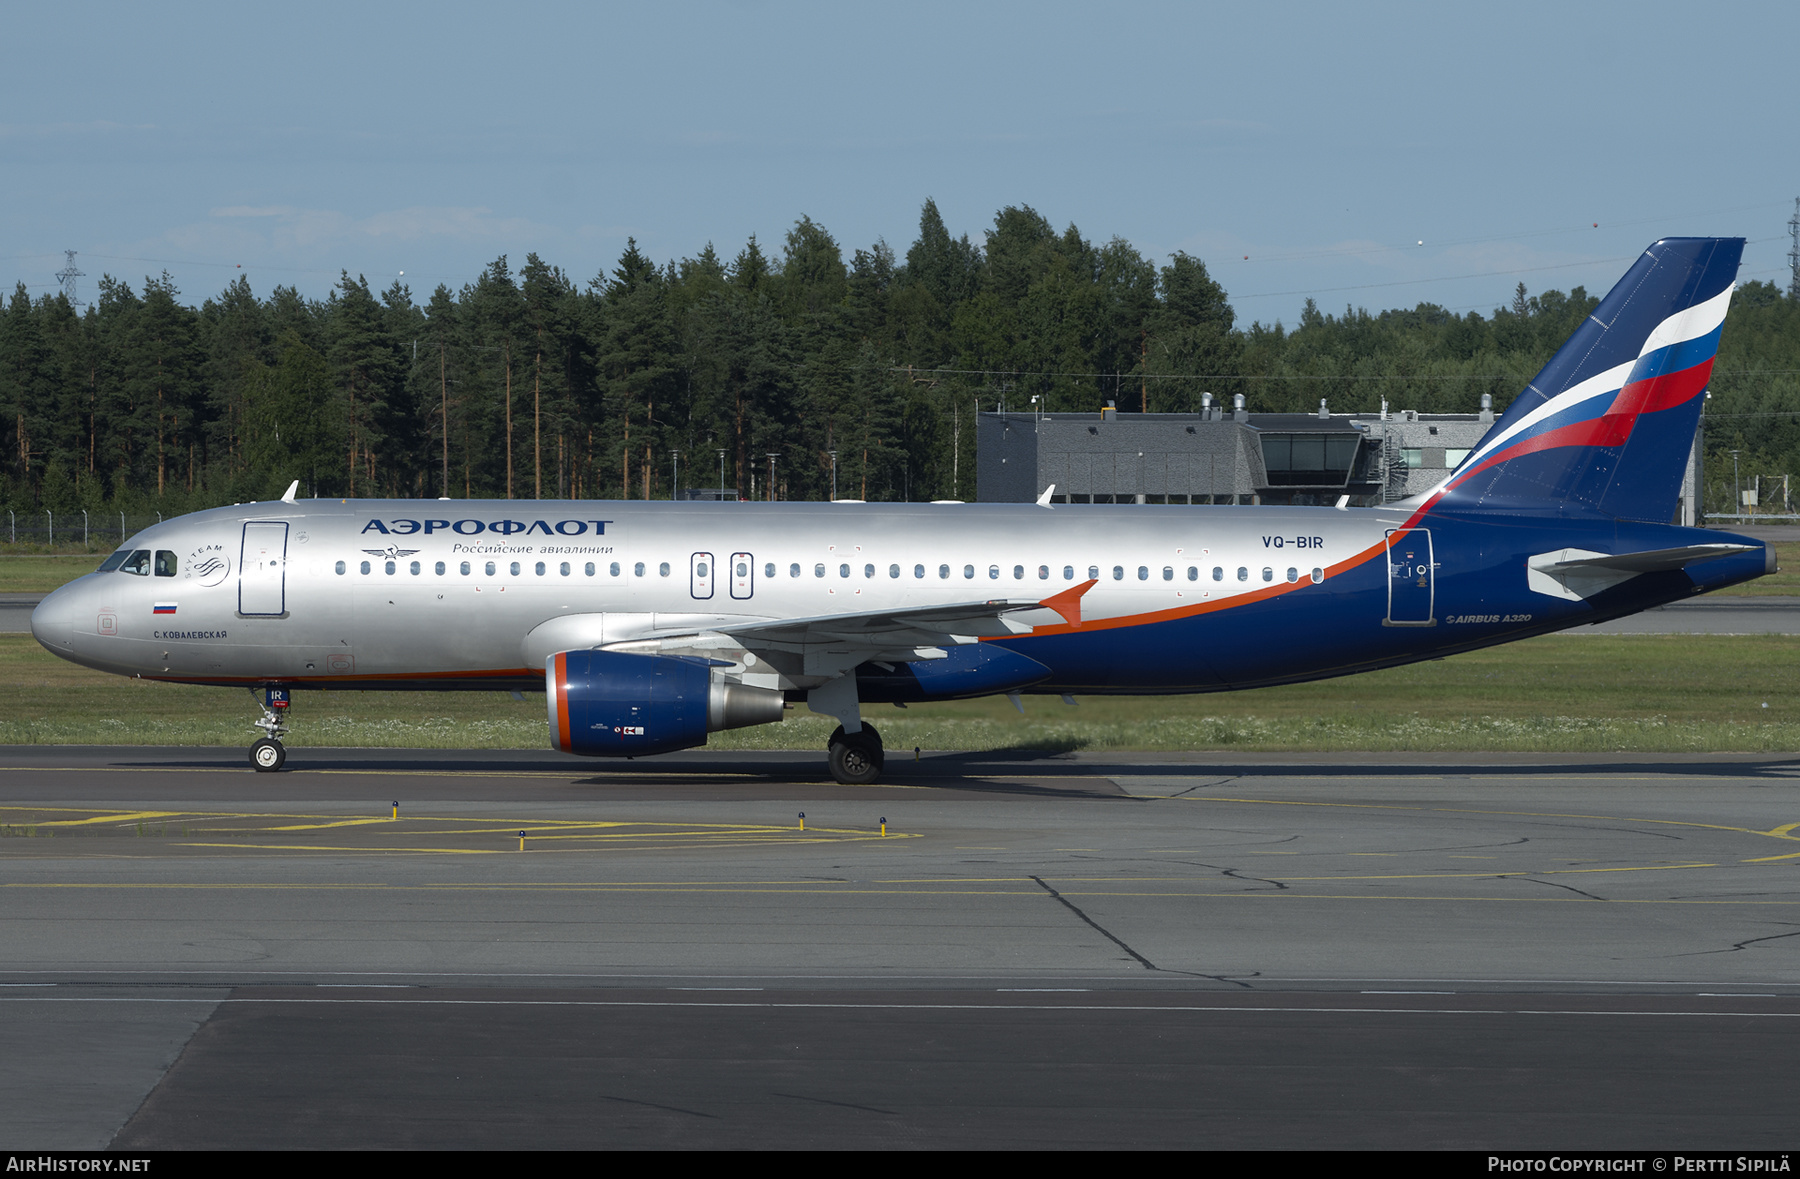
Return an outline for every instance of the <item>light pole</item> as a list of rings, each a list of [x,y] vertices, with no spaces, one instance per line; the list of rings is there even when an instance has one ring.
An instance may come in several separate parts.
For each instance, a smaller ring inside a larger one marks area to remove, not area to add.
[[[837,465],[838,453],[835,449],[828,452],[831,460],[831,489],[830,498],[834,503],[837,498]]]
[[[671,497],[673,501],[679,499],[679,465],[680,451],[670,451],[673,468]]]
[[[1741,513],[1742,505],[1739,481],[1739,469],[1738,462],[1739,450],[1733,449],[1731,453],[1733,459],[1734,481],[1734,512]]]
[[[726,450],[722,448],[716,450],[718,456],[719,464],[719,499],[723,501],[723,493],[725,489],[725,484],[724,469]]]
[[[776,453],[765,453],[769,461],[769,475],[767,493],[769,502],[775,502],[775,469],[776,459],[780,456]]]

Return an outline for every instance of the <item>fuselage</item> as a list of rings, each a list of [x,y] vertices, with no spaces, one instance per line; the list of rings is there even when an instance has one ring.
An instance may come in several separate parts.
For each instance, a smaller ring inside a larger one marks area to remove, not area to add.
[[[761,620],[819,617],[998,599],[1045,600],[1088,583],[1076,621],[1048,609],[1023,612],[1011,635],[990,638],[1050,668],[1038,692],[1156,693],[1213,691],[1331,676],[1431,657],[1626,614],[1765,573],[1772,564],[1760,543],[1713,532],[1571,514],[1463,514],[1415,509],[1054,505],[353,500],[256,503],[195,513],[148,528],[121,547],[146,559],[78,579],[48,597],[32,618],[38,640],[62,658],[112,673],[181,682],[331,688],[542,688],[546,643],[598,647]],[[1560,550],[1629,552],[1724,540],[1753,548],[1682,569],[1646,574],[1587,600],[1534,589],[1526,566],[1537,555]]]

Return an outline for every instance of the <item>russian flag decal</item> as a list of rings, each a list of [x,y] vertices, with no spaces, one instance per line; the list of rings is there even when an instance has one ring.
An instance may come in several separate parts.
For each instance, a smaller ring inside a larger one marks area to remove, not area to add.
[[[153,607],[153,614],[160,615],[173,615],[177,613],[177,603],[173,602],[156,602]]]

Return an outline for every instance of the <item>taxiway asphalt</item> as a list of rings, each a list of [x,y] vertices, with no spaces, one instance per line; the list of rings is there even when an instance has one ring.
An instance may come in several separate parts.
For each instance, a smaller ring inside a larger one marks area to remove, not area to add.
[[[238,749],[0,747],[0,1144],[8,1147],[361,1146],[1332,1146],[1787,1148],[1800,1078],[1800,756],[1003,755],[894,756],[881,786],[838,787],[814,755],[690,753],[619,766],[504,752],[293,750],[284,774],[252,774]]]

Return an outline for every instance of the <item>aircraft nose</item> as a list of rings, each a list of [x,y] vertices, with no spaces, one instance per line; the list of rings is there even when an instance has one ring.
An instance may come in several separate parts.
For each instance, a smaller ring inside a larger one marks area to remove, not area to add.
[[[82,587],[68,585],[53,591],[38,604],[31,616],[31,628],[33,636],[40,644],[53,653],[66,658],[73,657],[75,630],[81,607]]]

